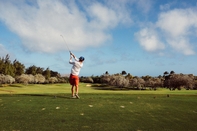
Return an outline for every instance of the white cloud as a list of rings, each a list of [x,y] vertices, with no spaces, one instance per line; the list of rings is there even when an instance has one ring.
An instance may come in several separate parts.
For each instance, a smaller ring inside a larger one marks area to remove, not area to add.
[[[20,37],[22,41],[24,46],[28,49],[32,51],[49,52],[55,52],[63,50],[67,50],[66,46],[63,40],[60,36],[62,34],[65,38],[66,42],[71,50],[80,50],[89,46],[98,46],[103,43],[107,41],[112,39],[110,34],[107,31],[114,28],[120,24],[124,24],[126,23],[124,18],[126,18],[128,24],[132,21],[128,14],[129,13],[124,13],[126,9],[115,10],[114,8],[105,6],[100,3],[93,3],[87,4],[88,10],[82,12],[76,3],[72,2],[64,4],[59,1],[48,0],[46,1],[41,0],[37,0],[37,2],[31,3],[25,3],[25,1],[17,1],[15,4],[14,1],[0,1],[0,19],[3,20],[9,29]]]
[[[195,53],[194,49],[193,51],[193,47],[190,43],[189,45],[189,40],[187,38],[183,37],[178,37],[180,38],[168,39],[167,41],[170,45],[171,47],[185,55],[194,55]]]
[[[190,8],[188,9],[178,9],[170,10],[165,12],[161,12],[158,17],[158,20],[147,27],[142,29],[138,32],[136,34],[137,39],[142,47],[147,51],[150,52],[158,50],[164,50],[168,45],[172,48],[171,49],[185,55],[194,55],[195,53],[194,43],[191,43],[192,39],[196,39],[197,38],[193,38],[197,36],[196,32],[197,28],[197,13],[194,9]],[[160,37],[160,39],[159,40],[158,33]]]
[[[115,11],[109,8],[107,8],[101,4],[100,3],[96,3],[89,7],[90,8],[86,11],[91,13],[90,14],[91,18],[93,18],[93,21],[89,22],[94,25],[92,26],[102,30],[105,29],[112,28],[116,26],[117,26],[117,25],[119,21],[118,17]],[[96,25],[97,23],[97,27]]]
[[[193,34],[197,29],[197,14],[195,10],[191,9],[175,9],[167,12],[164,12],[160,14],[158,20],[156,24],[158,28],[159,28],[163,31],[164,35],[166,38],[169,45],[174,49],[186,55],[191,55],[195,54],[195,52],[191,43],[190,42],[191,37],[195,35]]]
[[[165,45],[160,41],[158,35],[157,36],[157,32],[154,31],[154,30],[146,28],[145,28],[141,30],[135,34],[136,37],[140,44],[146,51],[151,52],[158,52],[158,50],[162,50],[165,49]]]
[[[186,34],[190,33],[190,29],[193,27],[197,27],[197,14],[194,10],[190,9],[174,9],[176,10],[167,11],[169,12],[164,12],[159,15],[158,22],[156,23],[158,27],[162,29],[162,30],[166,32],[173,37],[176,37],[182,35],[188,35]]]

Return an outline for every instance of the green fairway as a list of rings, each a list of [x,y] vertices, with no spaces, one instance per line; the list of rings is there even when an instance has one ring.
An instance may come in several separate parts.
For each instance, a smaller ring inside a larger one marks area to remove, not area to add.
[[[183,90],[170,91],[166,89],[160,89],[156,91],[152,91],[148,90],[144,91],[98,90],[95,89],[82,83],[80,86],[80,99],[70,99],[70,86],[67,84],[41,85],[29,85],[25,86],[21,85],[16,85],[0,87],[0,131],[11,131],[15,130],[26,131],[55,131],[53,130],[62,131],[84,131],[94,130],[101,131],[121,131],[119,130],[127,131],[182,131],[192,131],[196,130],[197,124],[197,91]]]

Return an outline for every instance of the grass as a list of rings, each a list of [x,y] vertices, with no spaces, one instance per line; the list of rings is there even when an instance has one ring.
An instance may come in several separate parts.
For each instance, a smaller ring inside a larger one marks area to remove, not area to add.
[[[160,89],[156,91],[122,91],[118,90],[114,91],[110,90],[97,90],[82,83],[80,86],[80,95],[81,99],[70,99],[70,86],[67,84],[41,85],[30,85],[26,86],[22,85],[15,85],[3,87],[0,87],[0,131],[11,131],[16,130],[40,131],[51,130],[63,131],[67,130],[72,131],[90,131],[94,130],[101,131],[110,131],[108,130],[118,131],[122,130],[127,131],[171,131],[191,131],[196,130],[197,124],[197,91],[183,90],[170,91],[166,89]],[[166,97],[168,93],[170,97]]]

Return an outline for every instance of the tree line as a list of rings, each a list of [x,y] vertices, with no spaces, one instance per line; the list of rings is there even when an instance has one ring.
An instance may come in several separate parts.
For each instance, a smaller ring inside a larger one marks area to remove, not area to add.
[[[126,89],[143,90],[147,89],[147,88],[151,90],[155,90],[158,88],[167,88],[171,90],[175,90],[176,89],[180,90],[184,88],[184,89],[191,90],[196,90],[197,88],[197,76],[195,76],[192,74],[181,74],[183,73],[177,74],[173,71],[172,70],[169,74],[166,70],[163,74],[163,75],[164,76],[160,75],[157,77],[152,77],[148,75],[140,77],[136,76],[132,76],[129,72],[127,75],[126,71],[122,71],[122,73],[120,73],[110,75],[107,70],[106,73],[100,76],[96,76],[80,78],[82,79],[82,81],[90,83],[90,82],[95,83],[100,83],[107,86],[100,86],[104,89],[109,86],[112,87],[114,87],[114,89]]]
[[[123,71],[120,73],[112,74],[110,75],[107,70],[103,75],[99,76],[91,76],[87,77],[81,76],[80,78],[80,82],[91,83],[95,83],[102,84],[102,87],[105,88],[103,85],[111,86],[112,87],[122,89],[130,89],[143,90],[148,88],[151,89],[155,90],[159,87],[167,88],[171,90],[179,89],[183,88],[188,89],[197,89],[197,77],[192,74],[175,74],[174,70],[169,73],[166,71],[161,75],[157,77],[152,77],[148,75],[140,77],[136,76],[133,76],[125,71]],[[4,57],[0,58],[0,84],[25,83],[23,84],[38,84],[59,83],[66,83],[70,82],[68,76],[62,77],[58,72],[50,70],[49,68],[45,69],[34,65],[27,68],[25,68],[24,64],[15,59],[12,63],[8,54],[6,57]]]
[[[8,54],[4,57],[1,57],[0,60],[0,84],[8,83],[12,84],[11,83],[47,83],[66,82],[68,82],[68,78],[66,77],[61,77],[60,73],[53,71],[48,68],[45,69],[37,66],[33,65],[27,68],[22,63],[15,59],[13,62],[10,60],[10,56]]]

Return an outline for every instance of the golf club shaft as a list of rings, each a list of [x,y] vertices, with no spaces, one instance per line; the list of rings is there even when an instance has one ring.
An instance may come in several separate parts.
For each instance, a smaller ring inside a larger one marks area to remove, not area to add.
[[[66,45],[68,51],[71,53],[71,52],[63,36],[64,35],[60,35],[63,39]]]

